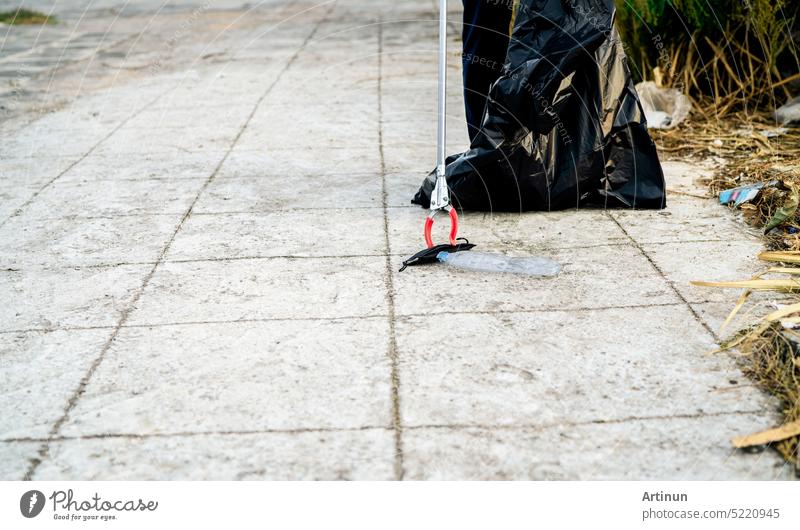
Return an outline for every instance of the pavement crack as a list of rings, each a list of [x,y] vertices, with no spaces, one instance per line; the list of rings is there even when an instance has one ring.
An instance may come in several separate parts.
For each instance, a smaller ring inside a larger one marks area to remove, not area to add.
[[[682,307],[683,302],[667,302],[669,303],[649,304],[615,305],[590,307],[545,306],[526,309],[464,310],[437,310],[433,313],[413,313],[395,314],[395,321],[408,321],[416,318],[429,317],[433,314],[438,315],[468,316],[473,315],[516,315],[546,313],[589,313],[619,310]],[[366,315],[342,315],[326,317],[272,317],[170,322],[147,322],[122,325],[122,328],[150,328],[218,324],[247,323],[282,322],[287,321],[310,322],[369,319],[380,319],[389,318],[388,314],[379,313]],[[72,326],[41,328],[10,329],[0,331],[0,335],[26,333],[42,333],[113,329],[115,325],[100,325],[96,326]],[[172,263],[167,261],[162,263]]]
[[[375,425],[356,427],[318,427],[273,429],[190,431],[142,433],[99,433],[69,436],[45,437],[21,437],[0,439],[0,443],[66,442],[72,441],[117,439],[140,440],[186,437],[215,436],[238,436],[280,434],[334,433],[375,431],[388,430],[392,427]]]
[[[735,411],[701,412],[695,413],[683,413],[667,415],[637,415],[618,418],[602,418],[579,421],[567,421],[536,424],[506,424],[456,423],[407,425],[405,429],[412,430],[437,429],[476,429],[492,431],[527,430],[541,431],[558,428],[568,428],[595,425],[611,425],[649,421],[665,421],[685,419],[689,420],[718,417],[749,415],[762,415],[764,410],[737,410]]]
[[[394,271],[393,267],[389,227],[389,207],[386,164],[384,149],[383,92],[383,19],[379,17],[377,27],[378,54],[377,52],[378,70],[377,88],[378,94],[378,141],[381,175],[381,190],[383,210],[383,223],[385,254],[385,281],[389,331],[388,336],[388,354],[390,362],[391,396],[391,412],[394,434],[394,475],[396,480],[404,480],[403,430],[400,403],[400,379],[399,374],[396,329],[396,312],[394,290]]]
[[[637,240],[635,240],[615,217],[607,211],[605,213],[623,233],[628,238],[631,243],[646,260],[664,281],[670,289],[681,301],[693,316],[694,320],[704,328],[716,343],[720,343],[721,339],[713,329],[704,321],[691,304],[677,288],[672,281],[669,280],[665,274],[648,253],[644,249]]]

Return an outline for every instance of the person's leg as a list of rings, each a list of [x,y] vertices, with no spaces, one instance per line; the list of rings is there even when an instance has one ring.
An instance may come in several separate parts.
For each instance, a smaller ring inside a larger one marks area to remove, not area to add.
[[[479,129],[483,114],[489,89],[501,74],[506,55],[509,39],[508,33],[512,14],[513,0],[462,0],[464,8],[463,29],[463,49],[462,60],[465,108],[470,140],[473,140]]]

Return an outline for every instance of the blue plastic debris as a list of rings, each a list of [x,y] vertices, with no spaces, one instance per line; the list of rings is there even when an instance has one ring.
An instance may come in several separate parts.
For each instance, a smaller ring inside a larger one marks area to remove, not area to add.
[[[759,183],[751,184],[729,189],[721,192],[719,196],[719,202],[722,204],[729,204],[733,202],[735,208],[746,202],[748,202],[755,198],[766,183],[761,182]]]

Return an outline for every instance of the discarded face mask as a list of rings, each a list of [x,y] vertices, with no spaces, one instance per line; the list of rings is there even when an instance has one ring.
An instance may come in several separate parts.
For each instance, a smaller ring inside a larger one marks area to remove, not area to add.
[[[415,254],[403,262],[401,273],[407,266],[412,266],[436,263],[441,263],[461,269],[479,272],[489,272],[523,274],[533,276],[545,277],[557,275],[561,269],[561,265],[551,259],[537,256],[527,257],[512,257],[499,254],[476,252],[463,252],[476,247],[464,238],[460,238],[459,241],[465,241],[456,245],[442,244],[427,248]]]
[[[429,264],[435,263],[439,261],[438,256],[441,252],[454,253],[470,250],[476,246],[475,244],[470,244],[466,238],[458,238],[458,241],[464,241],[456,245],[444,244],[436,245],[425,249],[417,253],[403,261],[403,266],[398,270],[401,272],[410,266]]]

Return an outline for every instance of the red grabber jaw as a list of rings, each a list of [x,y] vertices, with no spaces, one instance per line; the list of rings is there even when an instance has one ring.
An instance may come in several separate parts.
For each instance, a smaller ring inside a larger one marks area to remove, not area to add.
[[[426,244],[429,249],[434,246],[431,233],[436,214],[441,211],[447,211],[450,217],[451,227],[450,225],[449,243],[454,246],[457,244],[456,239],[458,231],[458,218],[456,210],[450,203],[449,192],[444,173],[440,170],[441,166],[437,167],[437,180],[431,195],[430,212],[425,221],[424,234]]]
[[[447,0],[439,0],[439,53],[438,76],[438,111],[436,183],[431,194],[430,207],[430,212],[425,221],[424,236],[428,248],[434,247],[431,232],[435,216],[438,212],[443,210],[449,213],[451,224],[449,243],[455,247],[458,228],[458,217],[456,211],[450,204],[449,190],[446,181],[445,170],[446,100],[446,71],[447,66],[446,57],[447,29],[446,13],[447,9]]]

